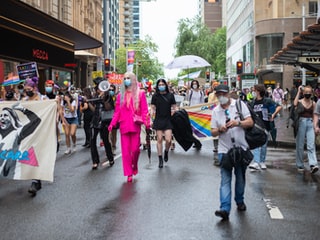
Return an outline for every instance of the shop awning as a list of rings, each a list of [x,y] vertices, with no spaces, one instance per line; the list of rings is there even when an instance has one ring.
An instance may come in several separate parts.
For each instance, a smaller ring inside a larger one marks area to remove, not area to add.
[[[5,3],[2,3],[0,9],[0,26],[12,30],[18,31],[21,33],[26,35],[31,33],[52,42],[55,41],[58,43],[59,41],[72,46],[73,50],[80,50],[97,48],[102,46],[102,42],[60,21],[41,11],[36,9],[31,6],[20,1],[14,0],[6,0]]]
[[[77,56],[86,56],[93,57],[97,57],[97,55],[95,54],[90,53],[90,52],[83,50],[78,50],[73,53]]]
[[[316,23],[318,24],[309,25],[306,31],[302,31],[299,35],[293,38],[291,42],[287,44],[287,46],[283,48],[275,54],[270,58],[271,63],[278,64],[293,65],[297,66],[298,65],[307,69],[314,71],[320,71],[320,24]]]

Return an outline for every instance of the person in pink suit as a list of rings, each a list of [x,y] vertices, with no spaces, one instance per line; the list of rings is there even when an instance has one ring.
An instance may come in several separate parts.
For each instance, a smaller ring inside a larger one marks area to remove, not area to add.
[[[133,182],[133,175],[138,174],[138,161],[140,153],[140,140],[141,124],[145,124],[147,128],[151,126],[148,120],[148,106],[145,92],[140,90],[136,77],[133,73],[128,72],[124,74],[123,86],[121,88],[120,92],[117,96],[115,110],[112,120],[108,128],[109,132],[119,123],[119,129],[121,137],[121,146],[123,170],[124,176],[127,176],[127,182]],[[139,117],[142,121],[136,121]]]

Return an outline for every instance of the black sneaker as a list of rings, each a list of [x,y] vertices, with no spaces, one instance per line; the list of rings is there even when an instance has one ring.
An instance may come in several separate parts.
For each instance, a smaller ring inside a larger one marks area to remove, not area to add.
[[[246,207],[245,203],[238,203],[237,206],[237,210],[240,211],[246,211]]]
[[[217,217],[221,217],[223,222],[224,221],[225,221],[229,219],[229,213],[227,211],[221,210],[217,210],[216,212],[215,210],[215,214]]]
[[[35,182],[32,182],[32,183],[29,189],[28,190],[29,193],[33,195],[36,195],[37,191],[39,191],[41,188],[41,182],[39,181]]]
[[[200,149],[201,151],[202,145],[199,141],[199,143],[193,145],[193,149],[194,148],[199,151]]]
[[[311,165],[310,168],[310,170],[312,174],[316,173],[319,169],[319,167],[317,166]]]

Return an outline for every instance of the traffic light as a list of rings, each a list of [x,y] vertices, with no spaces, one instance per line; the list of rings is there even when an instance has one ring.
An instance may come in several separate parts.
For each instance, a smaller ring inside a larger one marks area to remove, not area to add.
[[[138,61],[138,65],[140,68],[142,64],[141,61]]]
[[[106,71],[110,71],[110,58],[109,60],[108,58],[104,60],[105,70]]]
[[[208,71],[204,74],[206,74],[206,81],[209,82],[210,80],[210,72]]]
[[[243,72],[243,62],[241,61],[237,61],[236,66],[236,70],[237,74],[242,74]]]

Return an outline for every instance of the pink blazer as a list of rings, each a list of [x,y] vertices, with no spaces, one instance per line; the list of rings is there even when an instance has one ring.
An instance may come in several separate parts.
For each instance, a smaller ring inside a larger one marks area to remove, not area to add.
[[[113,127],[117,125],[117,123],[121,124],[119,129],[121,134],[127,133],[130,132],[140,132],[141,130],[141,126],[137,124],[134,123],[133,118],[134,112],[133,103],[132,99],[129,108],[125,105],[120,105],[121,94],[118,94],[117,96],[115,110],[112,120],[110,124]],[[140,111],[135,113],[141,116],[145,125],[147,124],[148,105],[147,102],[146,96],[144,91],[140,91],[139,97],[140,105]]]

